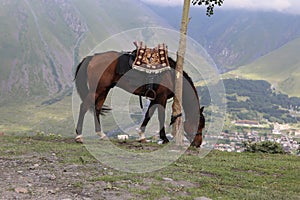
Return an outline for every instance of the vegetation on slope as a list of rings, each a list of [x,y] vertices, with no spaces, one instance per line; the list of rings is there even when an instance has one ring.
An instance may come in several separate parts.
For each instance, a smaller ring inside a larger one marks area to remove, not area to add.
[[[272,122],[289,123],[298,123],[300,120],[299,112],[300,110],[300,98],[294,97],[290,97],[284,94],[276,92],[276,90],[272,89],[271,84],[265,81],[260,80],[230,79],[224,79],[223,82],[226,90],[227,108],[228,112],[233,119],[252,120],[262,121],[264,119]],[[210,105],[210,98],[208,89],[205,87],[198,87],[199,94],[202,100],[201,101],[203,105]]]

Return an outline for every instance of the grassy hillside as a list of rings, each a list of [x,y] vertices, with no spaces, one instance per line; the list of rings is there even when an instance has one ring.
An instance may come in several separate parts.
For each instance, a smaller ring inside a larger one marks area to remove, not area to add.
[[[71,69],[72,58],[69,53],[72,49],[72,43],[77,37],[75,32],[66,25],[66,21],[61,16],[58,6],[53,3],[37,1],[21,1],[14,0],[5,2],[1,8],[1,21],[5,22],[1,24],[2,33],[0,36],[1,52],[0,57],[2,61],[0,68],[1,87],[0,92],[1,100],[11,95],[15,99],[31,95],[35,96],[52,94],[60,91],[69,86],[68,80],[70,80],[72,75],[68,73]]]
[[[266,80],[271,83],[272,83],[274,87],[282,92],[292,96],[300,96],[300,61],[299,52],[300,42],[300,38],[298,38],[272,52],[258,59],[252,63],[241,67],[236,70],[228,72],[225,76],[229,75],[244,78],[259,80]]]
[[[229,153],[213,151],[202,159],[197,156],[197,150],[190,149],[174,163],[158,171],[140,174],[128,173],[117,171],[106,166],[92,157],[83,145],[76,144],[66,138],[39,135],[34,137],[10,136],[0,136],[0,168],[2,169],[0,187],[0,194],[5,199],[17,198],[24,199],[58,199],[65,198],[128,199],[183,199],[190,200],[201,197],[216,199],[299,199],[300,195],[299,185],[300,181],[300,161],[298,156],[243,153]],[[115,142],[121,147],[129,150],[140,151],[144,148],[154,151],[161,147],[153,144],[123,143]]]
[[[266,125],[270,122],[287,123],[297,127],[300,121],[300,98],[296,97],[290,97],[277,91],[277,90],[272,89],[271,84],[266,81],[260,80],[232,79],[223,79],[223,83],[226,90],[226,95],[227,115],[229,120],[253,120],[258,121],[262,124]],[[208,88],[204,86],[197,86],[198,94],[200,94],[201,104],[207,107],[206,114],[209,115],[211,104],[210,94]],[[234,132],[236,128],[224,126],[223,131],[227,130]]]
[[[72,114],[72,100],[69,95],[60,101],[50,105],[43,105],[43,101],[25,101],[22,103],[11,103],[5,106],[1,106],[0,113],[0,131],[8,134],[17,133],[24,133],[33,134],[41,132],[51,133],[56,134],[60,134],[64,133],[63,136],[73,136],[75,131],[73,119]]]
[[[138,1],[114,1],[110,2],[91,0],[84,1],[52,0],[38,1],[40,0],[29,0],[23,1],[13,0],[11,1],[4,1],[0,9],[0,27],[2,31],[0,34],[0,57],[1,61],[0,70],[1,87],[0,88],[0,103],[6,99],[21,100],[25,97],[46,97],[66,91],[72,86],[73,74],[72,68],[78,63],[80,59],[91,51],[97,45],[112,35],[130,29],[139,27],[163,25],[167,27],[163,20],[140,2]],[[127,7],[127,13],[124,13],[124,7]]]

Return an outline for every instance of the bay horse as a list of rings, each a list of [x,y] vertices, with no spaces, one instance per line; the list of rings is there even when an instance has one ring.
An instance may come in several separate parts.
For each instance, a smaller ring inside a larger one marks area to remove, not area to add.
[[[100,115],[108,109],[104,106],[104,102],[110,90],[111,89],[116,86],[121,88],[136,95],[145,96],[147,84],[139,87],[133,87],[130,83],[133,81],[122,73],[118,73],[118,66],[123,64],[128,66],[134,51],[129,53],[126,53],[114,51],[108,51],[83,58],[77,67],[75,75],[75,85],[81,100],[79,115],[76,130],[77,135],[75,139],[78,142],[82,143],[82,129],[84,117],[87,111],[89,110],[94,114],[95,131],[100,137],[100,139],[108,139],[101,129],[100,120]],[[165,108],[168,99],[174,97],[174,92],[175,73],[176,62],[170,57],[168,57],[170,67],[175,70],[166,71],[159,74],[159,84],[155,84],[153,88],[155,95],[151,100],[143,121],[140,127],[139,134],[139,141],[144,141],[145,137],[144,133],[147,125],[157,107],[160,132],[159,130],[160,139],[165,143],[170,142],[166,136],[164,124],[165,120]],[[204,107],[200,107],[197,91],[191,79],[186,72],[183,72],[183,98],[182,103],[184,114],[184,129],[192,146],[199,147],[202,143],[202,131],[205,126],[205,119],[203,113]],[[177,116],[173,116],[171,121],[175,121]],[[139,78],[137,74],[135,78]]]

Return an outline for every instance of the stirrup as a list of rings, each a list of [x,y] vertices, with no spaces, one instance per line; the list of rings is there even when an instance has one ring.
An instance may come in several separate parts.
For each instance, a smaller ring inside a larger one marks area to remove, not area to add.
[[[149,100],[155,100],[156,99],[156,95],[157,95],[155,91],[152,89],[148,89],[145,93],[145,97]],[[151,94],[152,92],[153,96],[153,97],[146,96],[148,95],[149,92]]]

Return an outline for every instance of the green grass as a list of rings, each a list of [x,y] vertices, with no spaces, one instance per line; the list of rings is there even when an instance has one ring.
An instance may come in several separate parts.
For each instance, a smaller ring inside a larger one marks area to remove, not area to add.
[[[300,199],[300,158],[295,156],[287,155],[254,154],[250,153],[228,153],[217,151],[212,151],[204,158],[200,159],[194,149],[190,149],[174,163],[158,171],[140,174],[131,174],[118,171],[108,168],[98,171],[93,166],[98,166],[99,162],[92,157],[83,145],[73,143],[71,139],[54,136],[37,135],[29,137],[19,136],[2,136],[0,139],[0,154],[2,158],[12,158],[15,156],[23,156],[36,153],[43,155],[54,151],[59,161],[57,165],[67,166],[75,164],[85,166],[85,170],[93,175],[83,180],[77,181],[73,183],[73,187],[83,189],[87,183],[92,184],[96,184],[103,181],[106,185],[105,190],[115,190],[125,191],[134,197],[145,199],[157,199],[167,197],[171,199],[191,199],[198,197],[205,196],[214,199]],[[165,178],[173,179],[171,181]]]
[[[72,102],[71,97],[65,97],[64,99],[51,105],[42,105],[42,99],[35,99],[27,100],[22,102],[18,101],[16,102],[6,103],[0,106],[0,132],[11,133],[25,133],[27,134],[44,132],[47,133],[52,133],[61,134],[65,136],[71,136],[74,132],[74,124],[72,116]]]

